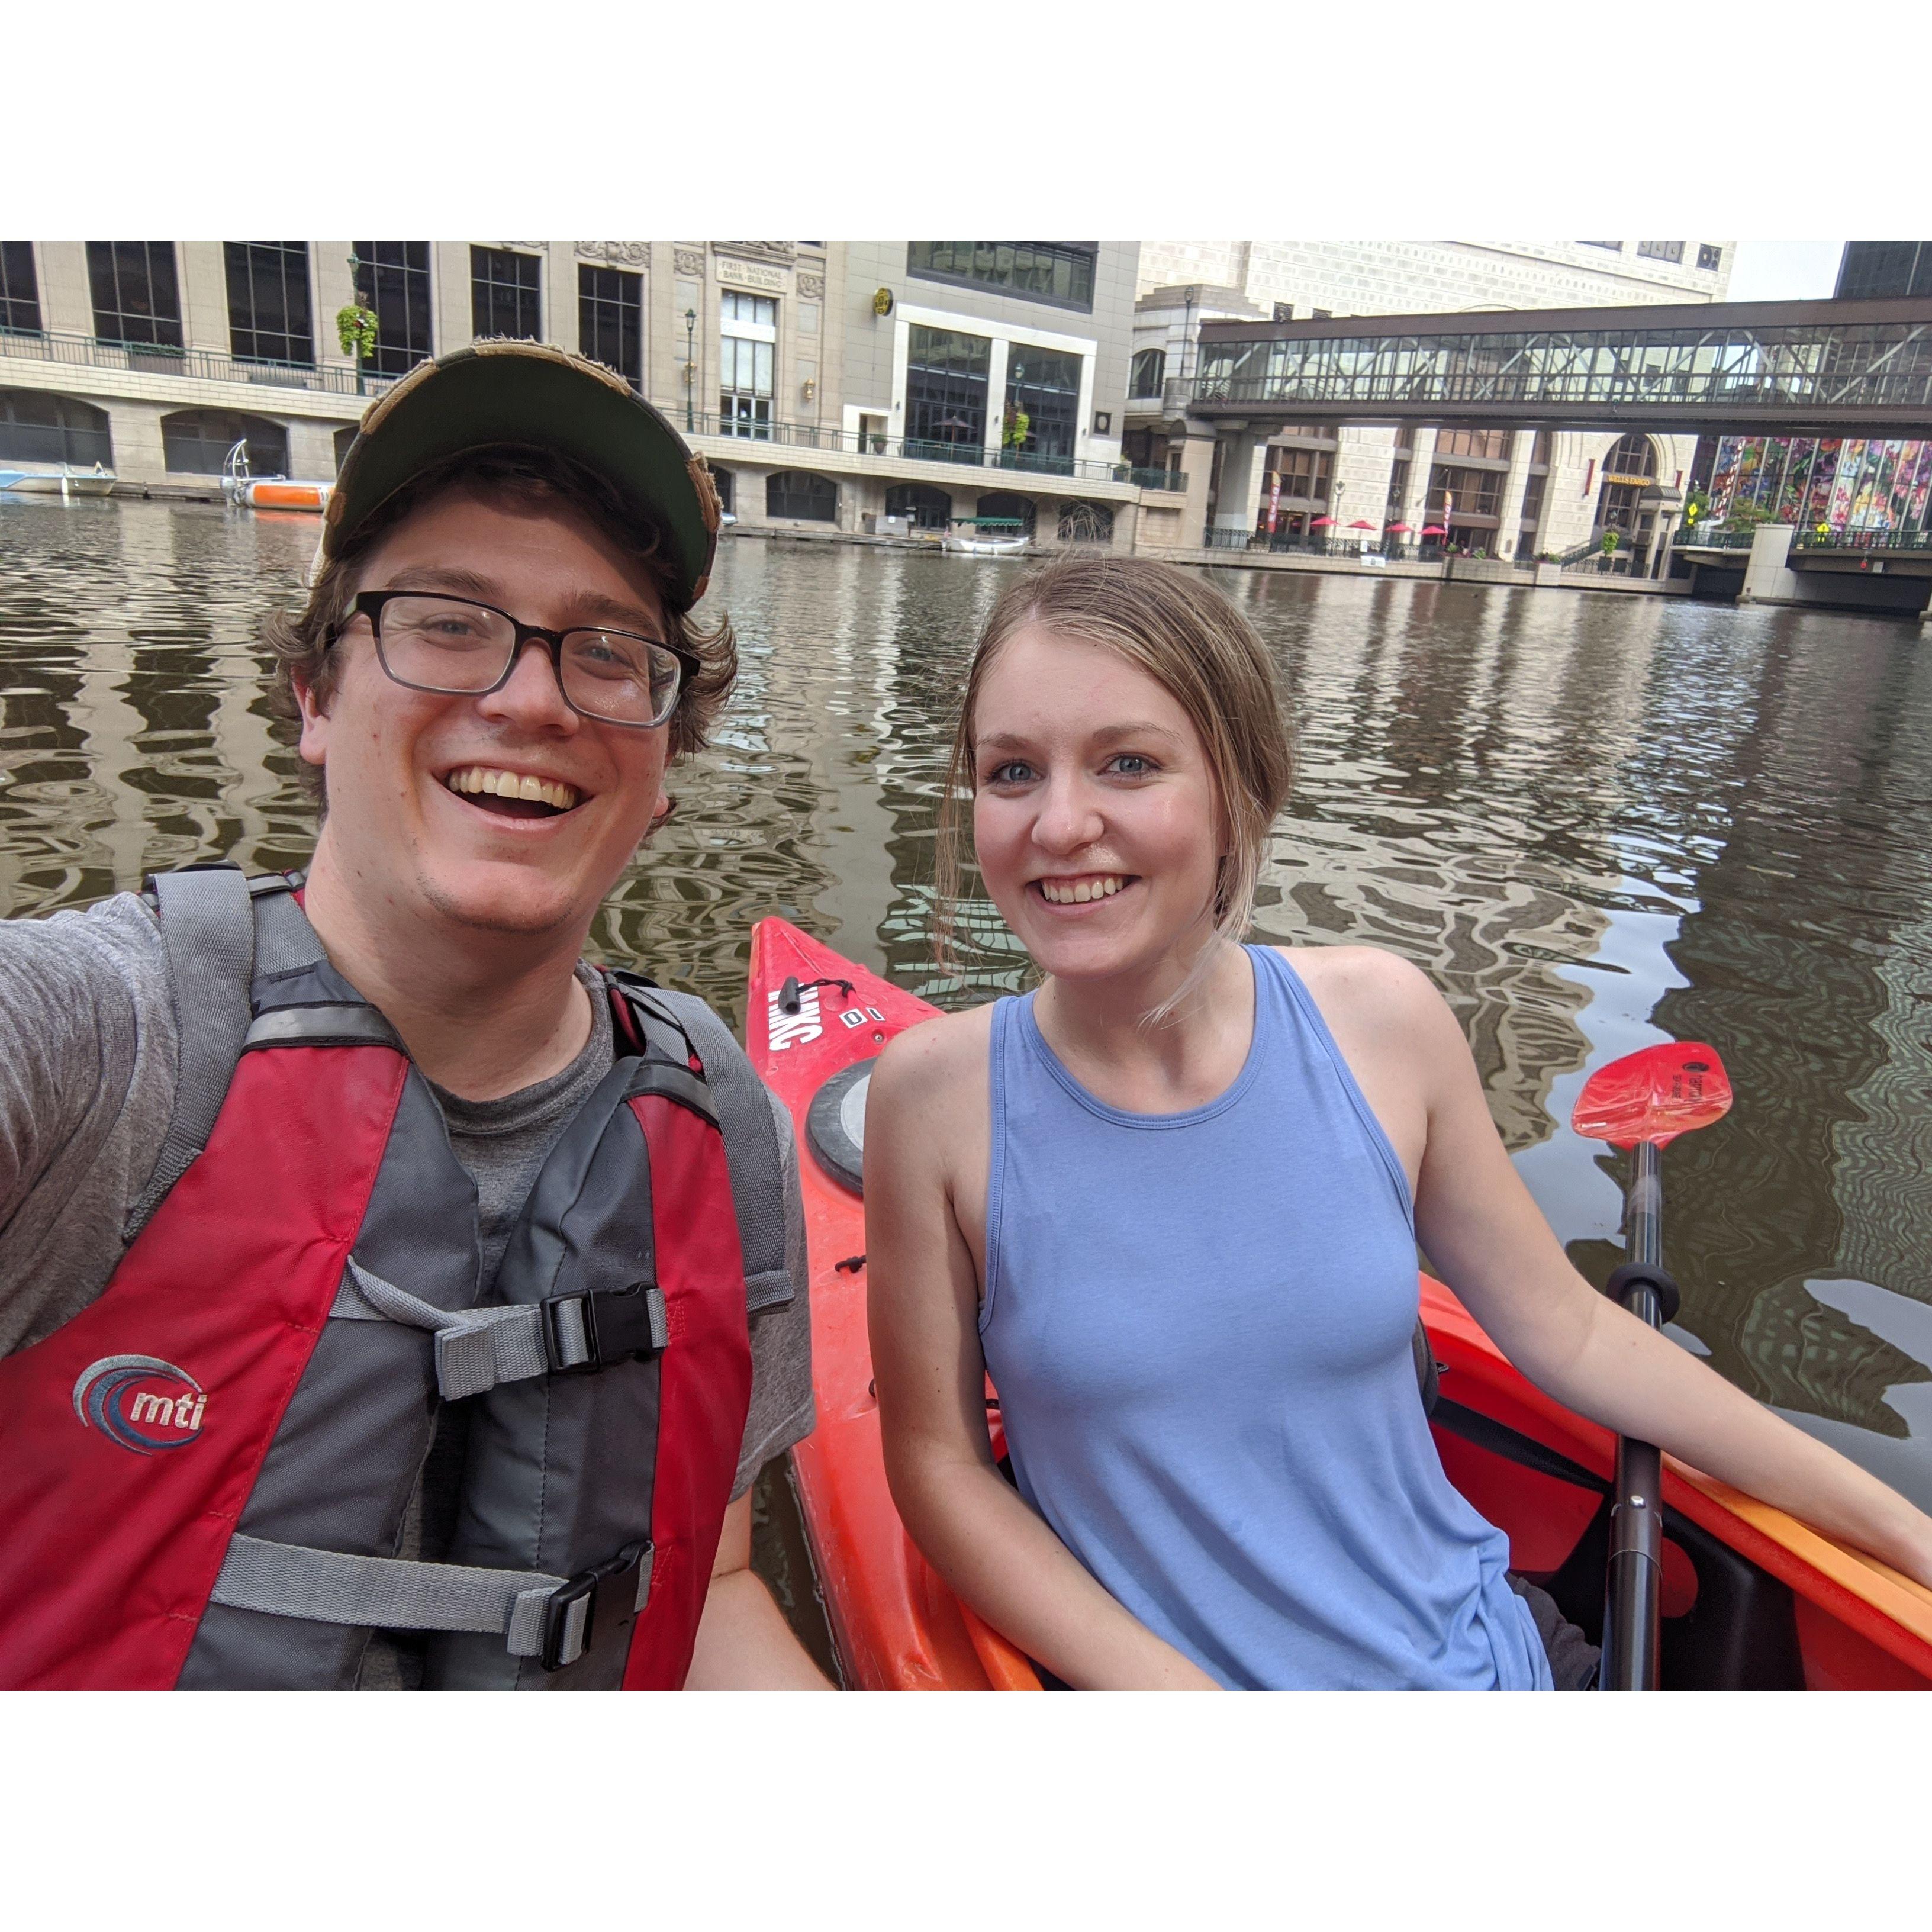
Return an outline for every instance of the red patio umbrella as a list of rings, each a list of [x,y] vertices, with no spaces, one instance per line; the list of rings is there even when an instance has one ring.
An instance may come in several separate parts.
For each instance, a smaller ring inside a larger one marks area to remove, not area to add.
[[[1314,518],[1310,525],[1311,529],[1332,526],[1335,520],[1333,518],[1325,515]]]
[[[1387,533],[1391,535],[1412,533],[1413,527],[1399,521],[1390,524],[1386,526]]]
[[[1420,533],[1426,537],[1447,536],[1449,532],[1444,526],[1432,526],[1424,527]]]
[[[1358,519],[1352,521],[1348,527],[1356,530],[1373,530],[1376,526],[1366,520]]]

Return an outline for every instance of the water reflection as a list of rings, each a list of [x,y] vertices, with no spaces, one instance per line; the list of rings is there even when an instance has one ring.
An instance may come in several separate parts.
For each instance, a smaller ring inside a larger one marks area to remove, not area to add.
[[[1739,1096],[1734,1114],[1668,1156],[1667,1254],[1686,1291],[1681,1332],[1724,1373],[1932,1504],[1932,1128],[1924,1102],[1932,1048],[1932,664],[1912,628],[1874,620],[1599,596],[1223,571],[1214,574],[1277,652],[1298,716],[1300,779],[1270,844],[1257,922],[1264,937],[1300,943],[1371,940],[1416,961],[1443,988],[1471,1038],[1492,1111],[1532,1188],[1585,1272],[1600,1280],[1621,1257],[1617,1160],[1563,1124],[1587,1070],[1651,1039],[1702,1036],[1723,1051]],[[712,753],[675,778],[680,808],[600,913],[593,946],[740,1012],[751,920],[779,911],[902,983],[952,1006],[1024,984],[1025,959],[983,900],[959,908],[959,971],[943,974],[932,957],[933,832],[940,773],[970,639],[1014,566],[742,540],[724,545],[716,582],[740,629],[744,673]],[[0,909],[17,914],[93,900],[157,866],[227,854],[253,867],[300,862],[314,815],[266,715],[260,613],[292,592],[315,542],[312,520],[245,518],[209,507],[27,501],[0,506]]]

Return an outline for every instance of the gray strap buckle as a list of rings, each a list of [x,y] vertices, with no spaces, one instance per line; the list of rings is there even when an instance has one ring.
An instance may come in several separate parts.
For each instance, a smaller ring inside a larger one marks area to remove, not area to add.
[[[662,1297],[653,1283],[640,1281],[619,1291],[596,1290],[549,1297],[540,1303],[546,1354],[553,1373],[591,1372],[624,1359],[650,1357],[662,1351],[668,1341],[668,1316]]]

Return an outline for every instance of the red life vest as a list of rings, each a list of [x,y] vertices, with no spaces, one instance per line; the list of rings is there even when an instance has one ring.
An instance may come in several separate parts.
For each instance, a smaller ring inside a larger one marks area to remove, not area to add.
[[[547,1160],[484,1303],[473,1185],[452,1154],[436,1101],[387,1024],[327,963],[291,897],[273,888],[258,901],[258,935],[272,916],[290,969],[258,945],[247,1036],[206,1144],[136,1238],[98,1300],[50,1336],[0,1363],[0,1680],[13,1687],[352,1686],[372,1628],[430,1628],[425,1683],[436,1687],[678,1688],[688,1666],[746,1419],[750,1383],[745,1271],[718,1106],[688,1034],[652,1000],[610,981],[619,1057]],[[470,1416],[456,1532],[447,1564],[394,1561],[441,1402],[460,1397]]]

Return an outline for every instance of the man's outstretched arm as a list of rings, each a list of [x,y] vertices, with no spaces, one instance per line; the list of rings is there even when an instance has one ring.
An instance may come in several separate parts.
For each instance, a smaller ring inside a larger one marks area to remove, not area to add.
[[[728,1508],[686,1688],[689,1689],[832,1689],[800,1643],[763,1581],[751,1568],[751,1497],[748,1492]]]

